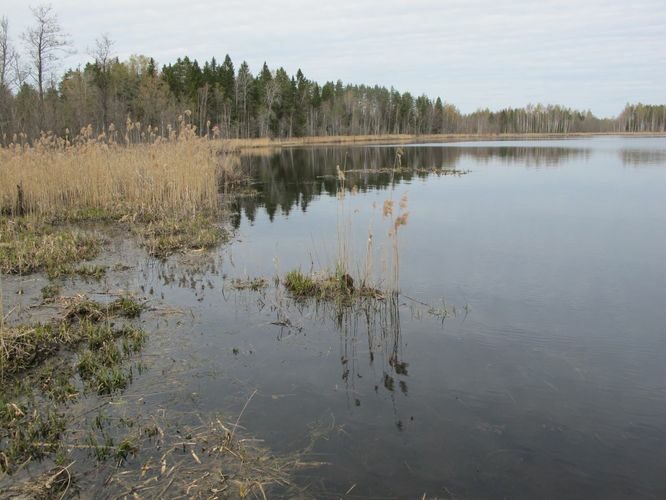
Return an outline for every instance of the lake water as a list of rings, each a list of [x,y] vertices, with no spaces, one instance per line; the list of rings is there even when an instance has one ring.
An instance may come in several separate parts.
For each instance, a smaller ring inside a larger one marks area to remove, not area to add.
[[[569,140],[296,148],[244,159],[259,194],[234,202],[236,239],[202,260],[197,270],[185,272],[174,263],[143,262],[128,280],[190,314],[159,322],[146,352],[153,366],[128,389],[126,398],[177,385],[179,393],[159,404],[207,413],[242,414],[241,425],[277,453],[310,448],[306,458],[327,463],[298,473],[294,482],[307,488],[304,495],[320,498],[591,498],[666,498],[666,139],[601,137]],[[382,216],[383,201],[405,196],[409,220],[398,232],[401,295],[371,306],[341,310],[330,305],[291,301],[282,288],[271,286],[261,292],[235,290],[229,285],[234,278],[282,276],[294,268],[317,271],[334,265],[342,221],[352,269],[365,269],[368,232],[373,233],[373,280],[387,283],[391,253],[390,222]],[[344,197],[338,196],[337,165],[345,170]],[[402,168],[392,173],[398,157]]]

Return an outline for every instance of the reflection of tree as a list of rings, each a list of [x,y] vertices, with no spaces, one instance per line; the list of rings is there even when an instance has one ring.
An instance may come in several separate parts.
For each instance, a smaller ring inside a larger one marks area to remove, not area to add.
[[[530,167],[541,167],[556,166],[573,156],[588,156],[590,151],[582,149],[572,149],[553,147],[536,148],[532,147],[471,147],[450,146],[446,147],[411,147],[401,148],[403,168],[391,173],[386,170],[394,165],[398,147],[338,147],[288,148],[267,156],[250,156],[242,158],[243,168],[252,178],[259,195],[238,200],[234,208],[239,215],[242,210],[252,222],[259,207],[264,207],[271,221],[278,211],[287,216],[295,207],[305,211],[312,200],[324,194],[335,197],[337,190],[336,165],[348,172],[347,190],[356,189],[363,192],[373,189],[389,189],[392,177],[395,183],[408,182],[416,178],[424,179],[433,174],[442,173],[456,169],[463,159],[469,158],[477,162],[507,164],[520,164]]]
[[[624,149],[619,152],[623,165],[628,166],[657,165],[655,164],[666,165],[666,150],[652,150],[630,149]]]

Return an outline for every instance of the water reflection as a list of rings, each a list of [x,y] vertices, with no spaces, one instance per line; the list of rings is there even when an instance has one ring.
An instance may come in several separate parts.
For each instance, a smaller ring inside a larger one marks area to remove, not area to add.
[[[629,149],[621,149],[619,152],[623,165],[637,167],[637,166],[652,165],[662,165],[666,164],[666,150]]]
[[[662,466],[666,439],[662,423],[666,408],[662,292],[664,272],[664,169],[648,168],[640,173],[622,166],[664,163],[664,142],[606,139],[542,142],[531,148],[507,144],[404,147],[403,168],[395,172],[394,182],[408,183],[413,216],[401,255],[402,301],[375,302],[352,308],[288,301],[283,288],[271,285],[257,292],[230,290],[230,278],[282,275],[285,270],[314,265],[304,250],[322,238],[321,248],[335,247],[336,210],[336,164],[349,171],[347,188],[360,191],[354,206],[369,206],[382,197],[371,191],[391,189],[391,175],[380,170],[394,165],[398,147],[292,149],[261,158],[243,159],[257,182],[258,197],[237,202],[238,219],[244,211],[253,224],[244,219],[239,238],[215,262],[197,260],[192,273],[167,265],[151,269],[157,297],[163,291],[170,303],[192,308],[195,335],[186,335],[189,350],[200,358],[191,387],[211,409],[225,408],[229,380],[239,381],[247,395],[259,389],[242,422],[277,448],[297,442],[312,422],[331,420],[340,430],[318,444],[315,451],[331,465],[299,478],[319,497],[342,497],[355,483],[354,496],[411,498],[432,495],[465,498],[537,498],[547,491],[560,498],[663,497]],[[469,170],[473,173],[460,179],[436,179],[434,175]],[[363,242],[367,226],[354,224]]]
[[[336,169],[338,165],[348,173],[347,189],[361,191],[389,189],[392,184],[408,183],[416,179],[425,179],[431,175],[463,175],[472,164],[520,165],[533,168],[556,167],[574,158],[587,159],[591,153],[586,149],[542,147],[410,147],[390,146],[386,147],[344,147],[290,148],[268,155],[243,157],[243,168],[252,178],[258,195],[237,200],[234,207],[236,213],[235,224],[239,224],[242,211],[251,222],[255,220],[258,208],[264,207],[272,221],[278,211],[287,216],[295,208],[305,211],[313,200],[322,195],[335,196],[337,190]],[[400,167],[396,168],[396,159],[400,155]]]
[[[475,165],[518,166],[529,168],[548,168],[557,167],[574,160],[587,162],[599,149],[587,142],[580,141],[580,147],[573,147],[577,141],[567,141],[567,146],[559,145],[554,141],[539,146],[504,144],[498,142],[460,145],[445,144],[413,147],[396,146],[287,148],[267,155],[249,156],[242,159],[244,169],[252,177],[258,196],[244,198],[235,203],[236,225],[239,224],[240,212],[244,212],[250,221],[255,221],[257,209],[264,206],[272,221],[278,211],[287,216],[295,208],[306,211],[312,200],[322,195],[334,196],[337,190],[336,165],[350,172],[347,188],[362,191],[388,189],[392,183],[410,182],[416,179],[425,179],[429,176],[463,173]],[[624,166],[658,165],[666,163],[666,150],[657,148],[627,147],[616,150]],[[401,168],[388,172],[396,166],[397,153],[401,158]]]

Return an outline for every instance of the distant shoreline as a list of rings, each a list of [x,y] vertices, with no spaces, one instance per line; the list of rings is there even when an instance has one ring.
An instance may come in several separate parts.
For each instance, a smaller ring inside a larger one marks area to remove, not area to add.
[[[575,133],[552,133],[548,134],[538,133],[506,134],[426,134],[420,135],[400,134],[342,136],[329,136],[301,137],[285,139],[270,139],[266,138],[246,139],[228,139],[223,141],[227,146],[223,149],[240,150],[324,145],[333,145],[354,144],[358,145],[389,142],[399,144],[440,142],[439,143],[471,141],[502,140],[546,140],[593,137],[597,136],[614,137],[666,137],[666,132],[579,132]]]

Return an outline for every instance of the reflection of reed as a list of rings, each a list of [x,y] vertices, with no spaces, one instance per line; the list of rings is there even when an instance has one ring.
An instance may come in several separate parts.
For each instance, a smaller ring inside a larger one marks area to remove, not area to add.
[[[367,299],[352,307],[337,308],[329,304],[321,303],[315,305],[317,317],[331,317],[339,334],[340,344],[341,376],[349,393],[353,393],[356,380],[361,377],[363,359],[365,355],[369,366],[374,367],[378,362],[381,369],[381,375],[374,386],[377,390],[381,387],[392,393],[397,389],[406,394],[407,388],[408,363],[403,360],[403,345],[401,337],[401,326],[398,294],[391,294],[383,300]],[[367,345],[367,351],[358,349],[363,345]]]
[[[235,208],[237,212],[244,211],[249,220],[254,220],[258,207],[265,207],[271,220],[278,211],[287,214],[296,207],[305,211],[312,200],[324,194],[336,197],[338,188],[337,165],[343,165],[348,179],[346,190],[358,189],[363,192],[374,189],[388,189],[395,183],[407,182],[419,178],[423,179],[431,175],[451,173],[467,160],[504,165],[520,165],[537,168],[559,166],[562,162],[575,158],[587,158],[591,154],[589,150],[553,147],[464,147],[458,146],[436,147],[370,147],[327,147],[288,149],[276,152],[272,155],[242,157],[242,170],[250,175],[260,196],[237,200]],[[400,151],[400,168],[394,168]]]

